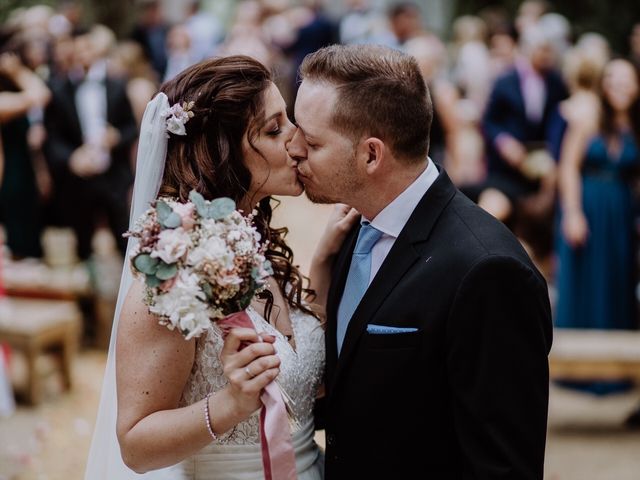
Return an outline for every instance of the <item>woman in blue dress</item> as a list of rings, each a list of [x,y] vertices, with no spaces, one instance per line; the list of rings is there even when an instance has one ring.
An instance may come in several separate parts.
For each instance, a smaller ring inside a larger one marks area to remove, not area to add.
[[[640,163],[640,84],[637,72],[628,61],[618,59],[608,62],[603,73],[600,109],[576,116],[568,121],[560,155],[559,182],[561,217],[557,248],[558,258],[557,282],[558,298],[555,314],[556,327],[603,329],[636,329],[638,325],[636,314],[635,291],[636,264],[635,259],[635,204],[631,184]]]

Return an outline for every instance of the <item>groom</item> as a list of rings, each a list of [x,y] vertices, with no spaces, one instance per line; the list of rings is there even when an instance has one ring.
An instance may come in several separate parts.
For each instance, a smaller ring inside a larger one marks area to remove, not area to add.
[[[333,264],[333,277],[327,305],[326,430],[326,479],[360,478],[507,479],[543,479],[549,381],[547,356],[551,345],[552,327],[546,283],[514,236],[499,222],[476,206],[455,188],[444,170],[427,158],[433,105],[414,58],[395,50],[372,45],[330,46],[307,56],[301,68],[302,81],[294,108],[299,129],[289,146],[289,153],[298,163],[299,176],[311,201],[326,203],[341,202],[355,207],[363,217],[351,231]]]

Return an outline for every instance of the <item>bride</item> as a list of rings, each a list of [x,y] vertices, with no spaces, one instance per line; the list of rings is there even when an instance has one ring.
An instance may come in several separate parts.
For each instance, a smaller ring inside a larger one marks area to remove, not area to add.
[[[193,188],[208,199],[224,196],[232,198],[243,212],[256,211],[255,221],[263,239],[269,242],[267,257],[275,270],[266,290],[246,309],[256,329],[235,328],[224,341],[216,327],[198,338],[186,341],[179,332],[162,327],[144,304],[144,285],[133,281],[127,264],[123,272],[101,400],[85,476],[86,480],[165,479],[263,479],[259,428],[260,392],[276,378],[293,402],[293,412],[297,421],[292,436],[298,479],[322,479],[322,455],[314,440],[313,407],[321,382],[324,365],[324,344],[321,317],[311,300],[320,306],[326,296],[329,263],[356,215],[345,206],[337,207],[316,250],[310,272],[317,282],[304,287],[301,273],[292,262],[292,253],[284,238],[287,229],[270,228],[272,195],[301,195],[303,187],[297,178],[296,163],[285,153],[296,127],[287,119],[285,103],[265,66],[244,55],[202,61],[163,85],[146,109],[141,130],[131,218],[135,220],[157,196],[170,195],[185,201]],[[193,102],[193,115],[183,123],[184,130],[167,125],[167,111],[171,105]],[[255,342],[240,351],[241,342]]]

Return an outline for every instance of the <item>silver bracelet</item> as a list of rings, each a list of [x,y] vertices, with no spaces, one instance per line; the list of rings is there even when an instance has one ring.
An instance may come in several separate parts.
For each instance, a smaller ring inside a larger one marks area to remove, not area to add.
[[[209,413],[209,399],[212,395],[212,392],[207,393],[207,394],[205,398],[204,407],[204,413],[205,423],[208,431],[213,440],[216,441],[217,437],[213,430],[211,421]]]

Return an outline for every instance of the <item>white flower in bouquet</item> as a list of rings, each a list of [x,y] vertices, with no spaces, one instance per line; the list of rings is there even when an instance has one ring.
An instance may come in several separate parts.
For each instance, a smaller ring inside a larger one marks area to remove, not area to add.
[[[155,250],[151,252],[151,257],[160,259],[167,264],[172,264],[177,262],[183,258],[192,246],[192,241],[190,235],[181,227],[174,229],[167,229],[160,232]]]
[[[165,293],[156,296],[153,304],[149,306],[149,310],[160,317],[162,323],[172,330],[177,327],[182,332],[188,332],[185,336],[186,340],[195,337],[203,333],[210,326],[210,313],[206,301],[206,296],[199,285],[199,279],[197,275],[187,270],[182,270],[177,273],[171,286]]]

